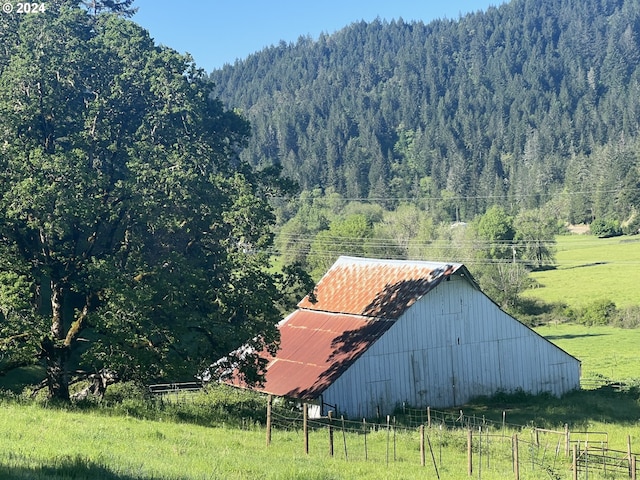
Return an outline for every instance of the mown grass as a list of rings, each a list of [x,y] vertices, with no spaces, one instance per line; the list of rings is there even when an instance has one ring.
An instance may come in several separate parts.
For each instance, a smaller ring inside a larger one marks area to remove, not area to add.
[[[531,277],[536,281],[536,287],[524,292],[523,296],[542,300],[546,303],[563,303],[573,307],[583,307],[597,300],[611,300],[619,307],[626,307],[640,304],[640,236],[627,236],[608,238],[599,238],[589,235],[565,235],[557,237],[556,268],[531,273]]]

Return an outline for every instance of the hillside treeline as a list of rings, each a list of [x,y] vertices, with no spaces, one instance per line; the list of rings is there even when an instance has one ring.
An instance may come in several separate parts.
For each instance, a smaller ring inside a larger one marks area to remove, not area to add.
[[[514,215],[519,211],[553,205],[554,216],[571,223],[588,222],[600,217],[628,223],[640,205],[640,158],[637,140],[640,117],[640,3],[634,0],[514,0],[507,4],[452,20],[438,20],[430,23],[380,20],[354,23],[335,33],[272,46],[210,74],[217,95],[227,106],[240,109],[252,124],[252,137],[242,156],[252,164],[262,167],[281,163],[285,175],[298,182],[302,189],[337,193],[344,199],[373,201],[392,211],[409,199],[441,221],[467,221],[498,204]]]

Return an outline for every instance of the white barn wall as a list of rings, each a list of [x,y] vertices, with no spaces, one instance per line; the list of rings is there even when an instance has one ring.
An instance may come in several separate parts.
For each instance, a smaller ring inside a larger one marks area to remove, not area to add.
[[[479,395],[491,395],[498,391],[514,391],[519,389],[532,393],[549,392],[557,396],[579,387],[580,371],[579,361],[500,310],[491,300],[460,276],[452,276],[450,281],[443,282],[417,302],[339,378],[323,394],[324,401],[337,407],[342,414],[356,418],[391,413],[396,406],[404,402],[411,406],[443,408],[462,404]]]

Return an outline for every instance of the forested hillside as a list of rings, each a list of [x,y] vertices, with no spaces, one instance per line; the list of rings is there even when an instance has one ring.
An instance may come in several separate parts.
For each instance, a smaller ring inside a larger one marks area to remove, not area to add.
[[[343,199],[372,200],[391,210],[409,198],[444,221],[468,221],[496,203],[515,215],[519,210],[539,208],[552,202],[555,216],[574,223],[605,217],[627,222],[640,204],[638,129],[640,121],[640,3],[635,0],[514,0],[508,4],[453,20],[439,20],[427,24],[398,20],[355,23],[334,34],[314,39],[302,36],[296,44],[281,43],[210,74],[217,95],[227,106],[240,109],[251,122],[253,135],[243,157],[258,167],[281,163],[285,175],[297,181],[303,189],[338,193]]]

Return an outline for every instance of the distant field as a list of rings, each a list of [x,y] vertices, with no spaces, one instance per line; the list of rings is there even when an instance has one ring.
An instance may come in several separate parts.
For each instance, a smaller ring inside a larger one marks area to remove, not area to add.
[[[571,324],[550,324],[534,329],[540,334],[572,355],[579,359],[582,363],[582,377],[585,382],[584,388],[590,388],[589,381],[595,378],[603,378],[617,382],[627,382],[640,379],[640,333],[640,329],[623,329],[607,326],[587,326]]]
[[[531,277],[537,281],[539,286],[524,293],[525,297],[538,298],[548,303],[563,302],[572,307],[581,307],[596,300],[612,300],[618,308],[640,304],[640,236],[625,236],[606,239],[602,239],[589,235],[567,235],[557,237],[557,269],[531,273]]]

